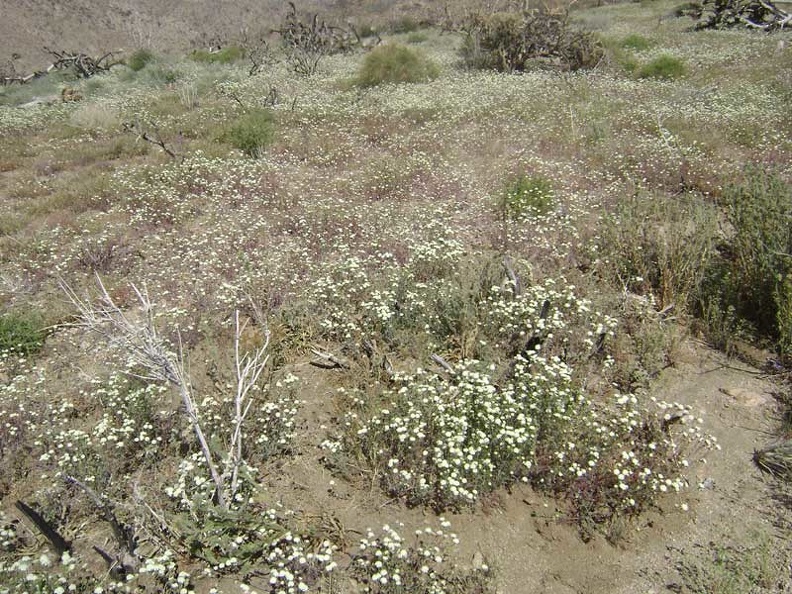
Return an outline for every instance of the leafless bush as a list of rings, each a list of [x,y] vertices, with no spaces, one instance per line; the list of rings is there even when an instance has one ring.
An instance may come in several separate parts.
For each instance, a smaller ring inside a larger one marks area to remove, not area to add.
[[[602,47],[591,33],[576,28],[570,24],[567,13],[525,12],[502,12],[486,16],[474,15],[462,25],[462,30],[468,34],[462,51],[467,66],[508,72],[523,71],[533,67],[549,67],[562,70],[574,70],[595,67],[603,56]]]
[[[693,13],[698,19],[696,29],[746,27],[770,31],[780,30],[792,24],[792,15],[768,0],[704,0],[697,11]]]
[[[269,360],[269,333],[266,329],[263,343],[251,352],[241,352],[240,343],[246,324],[239,321],[239,312],[235,313],[234,355],[236,378],[233,429],[228,441],[230,450],[222,457],[212,451],[203,429],[200,413],[193,391],[193,385],[185,364],[185,357],[180,341],[175,350],[160,334],[155,323],[154,307],[145,288],[132,287],[141,308],[140,318],[129,316],[115,303],[101,280],[97,277],[100,294],[99,305],[94,305],[78,297],[72,288],[62,282],[62,288],[79,312],[80,318],[79,325],[101,336],[111,345],[126,355],[131,373],[143,380],[166,383],[174,387],[179,393],[184,411],[193,431],[214,487],[214,499],[220,507],[227,508],[239,489],[239,469],[243,462],[243,425],[253,402],[251,394]]]
[[[293,70],[299,74],[310,75],[315,73],[322,58],[328,55],[349,51],[357,47],[365,47],[360,37],[354,30],[330,25],[324,20],[320,20],[318,14],[307,15],[304,20],[298,14],[294,2],[289,2],[289,11],[285,17],[279,29],[272,31],[279,34],[288,60]]]

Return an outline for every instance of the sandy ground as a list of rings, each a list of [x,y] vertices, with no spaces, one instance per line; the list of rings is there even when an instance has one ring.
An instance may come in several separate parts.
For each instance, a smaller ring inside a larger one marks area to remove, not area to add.
[[[623,527],[615,546],[601,536],[584,543],[575,527],[564,521],[560,503],[522,487],[493,495],[477,511],[446,515],[461,540],[459,558],[463,564],[474,565],[487,561],[495,568],[498,591],[505,594],[623,594],[702,591],[690,580],[690,568],[708,567],[719,546],[738,551],[768,541],[786,549],[785,531],[778,526],[790,512],[773,503],[773,485],[752,465],[752,452],[772,439],[776,406],[772,393],[775,386],[758,371],[698,345],[690,345],[684,361],[663,374],[650,393],[661,399],[689,404],[703,418],[705,431],[716,437],[722,449],[704,452],[706,463],[692,464],[688,490],[678,496],[670,496],[656,509]],[[297,449],[306,453],[288,461],[269,481],[269,491],[287,506],[343,527],[343,536],[351,545],[369,528],[376,529],[397,519],[404,522],[404,533],[437,521],[431,512],[406,508],[384,498],[375,486],[357,482],[354,486],[332,476],[322,463],[316,434],[304,438],[315,442]],[[327,405],[332,399],[332,374],[306,365],[295,371],[302,377],[305,394],[309,399],[303,426],[317,427],[333,413]],[[791,592],[788,579],[760,592]]]

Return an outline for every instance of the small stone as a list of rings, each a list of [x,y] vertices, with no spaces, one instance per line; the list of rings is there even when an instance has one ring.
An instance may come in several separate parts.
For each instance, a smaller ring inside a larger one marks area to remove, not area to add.
[[[474,569],[479,570],[484,566],[484,558],[480,551],[476,551],[473,556],[472,561],[472,565]]]

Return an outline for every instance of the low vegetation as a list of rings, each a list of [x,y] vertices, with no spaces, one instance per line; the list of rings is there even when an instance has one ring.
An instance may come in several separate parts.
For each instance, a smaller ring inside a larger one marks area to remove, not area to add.
[[[24,356],[36,353],[43,347],[45,334],[41,319],[39,315],[14,312],[8,312],[0,316],[0,352],[6,353],[16,353]]]
[[[641,78],[651,78],[663,80],[673,80],[685,75],[686,69],[683,61],[676,57],[671,55],[663,54],[640,67],[637,74]]]
[[[355,82],[359,87],[370,87],[383,84],[412,83],[427,82],[439,76],[439,67],[420,52],[400,44],[393,43],[379,46],[366,55]]]
[[[145,49],[139,49],[134,52],[127,58],[125,62],[128,67],[134,71],[137,72],[143,69],[148,64],[154,60],[156,56],[151,50]]]
[[[556,503],[557,515],[588,541],[641,525],[647,511],[689,508],[679,498],[718,446],[699,407],[649,396],[656,376],[678,362],[679,343],[692,334],[728,351],[736,341],[751,342],[784,371],[792,358],[792,259],[789,92],[774,38],[748,31],[697,33],[677,20],[658,20],[648,7],[623,4],[561,15],[512,11],[465,18],[463,34],[424,28],[422,16],[391,23],[392,36],[373,49],[346,29],[291,7],[266,58],[251,70],[237,46],[176,59],[140,51],[94,81],[59,78],[0,89],[0,192],[0,426],[0,592],[202,592],[499,592],[497,559],[460,560],[455,530],[522,486]],[[743,562],[729,548],[712,563],[680,567],[687,588],[704,592],[721,583],[722,569],[749,576],[766,556],[753,547]],[[788,446],[767,446],[755,454],[756,465],[776,476],[788,475]],[[69,85],[83,101],[29,104],[39,92]]]
[[[525,216],[545,216],[550,212],[555,203],[555,195],[550,181],[540,176],[521,175],[508,182],[498,198],[498,208],[502,210],[506,216],[512,219],[519,219]]]
[[[225,134],[225,138],[231,145],[240,150],[246,155],[254,158],[259,157],[266,148],[273,140],[275,133],[274,117],[271,111],[264,109],[259,109],[250,112],[240,117],[233,123]]]
[[[229,64],[244,59],[245,55],[243,48],[235,46],[231,46],[222,48],[216,51],[200,50],[193,51],[190,55],[190,59],[200,63]]]

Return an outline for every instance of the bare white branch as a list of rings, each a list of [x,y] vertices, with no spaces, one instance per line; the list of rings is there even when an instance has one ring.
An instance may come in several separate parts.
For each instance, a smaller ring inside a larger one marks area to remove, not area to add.
[[[238,487],[238,473],[243,460],[243,424],[253,402],[253,397],[251,393],[257,386],[259,379],[269,360],[269,355],[267,351],[270,341],[270,333],[268,328],[264,326],[264,342],[251,353],[242,352],[241,340],[248,323],[247,319],[240,324],[239,313],[238,309],[234,314],[235,326],[234,348],[235,352],[236,390],[234,399],[235,409],[234,428],[230,444],[226,474],[230,473],[231,477],[230,493],[232,498],[236,494]]]
[[[180,344],[176,354],[170,350],[166,341],[159,335],[155,325],[154,308],[145,288],[132,287],[138,299],[143,316],[141,320],[133,320],[115,303],[98,274],[97,281],[100,291],[100,304],[95,306],[79,298],[71,287],[61,280],[62,288],[79,312],[81,321],[79,325],[105,338],[112,345],[125,352],[136,370],[133,374],[146,379],[165,382],[175,387],[180,395],[186,415],[193,429],[215,488],[215,496],[218,506],[227,507],[223,478],[218,471],[215,461],[202,428],[192,391],[192,385],[185,369],[183,351]]]

